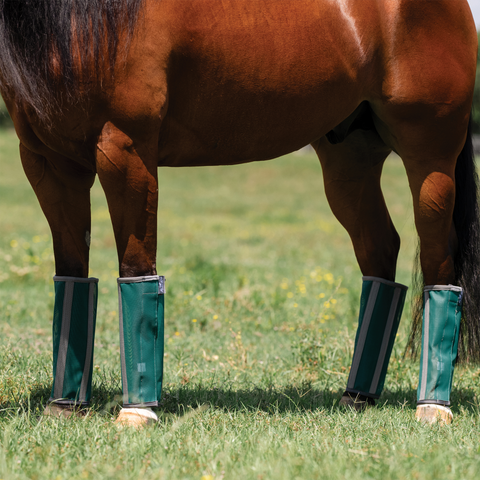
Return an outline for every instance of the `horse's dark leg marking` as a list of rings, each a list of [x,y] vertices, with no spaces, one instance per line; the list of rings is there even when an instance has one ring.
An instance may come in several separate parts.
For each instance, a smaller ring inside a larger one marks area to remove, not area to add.
[[[157,215],[158,190],[156,158],[150,154],[141,155],[141,146],[134,143],[132,139],[109,122],[103,130],[97,146],[97,172],[107,198],[116,241],[119,263],[120,277],[134,277],[146,275],[156,275]]]
[[[324,138],[313,144],[322,165],[326,195],[333,213],[350,235],[358,262],[363,275],[378,277],[393,281],[395,279],[396,263],[400,244],[400,240],[387,209],[380,186],[380,178],[384,160],[391,151],[381,141],[375,131],[355,130],[340,144],[332,145]]]
[[[21,158],[24,170],[33,188],[52,231],[56,274],[60,276],[88,277],[88,268],[91,226],[90,197],[90,190],[95,178],[95,173],[77,165],[69,160],[54,154],[50,159],[31,151],[21,144],[20,148]]]

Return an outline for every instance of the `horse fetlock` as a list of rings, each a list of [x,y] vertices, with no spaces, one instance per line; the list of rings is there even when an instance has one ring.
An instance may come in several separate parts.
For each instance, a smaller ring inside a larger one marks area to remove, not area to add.
[[[83,278],[63,276],[55,276],[55,299],[53,323],[53,384],[50,401],[55,403],[50,405],[49,410],[58,412],[87,405],[91,397],[94,340],[96,319],[98,283],[98,278]]]
[[[346,390],[351,397],[361,395],[371,398],[378,398],[382,392],[389,361],[404,305],[407,287],[398,283],[375,277],[363,277],[363,283],[359,316],[359,324],[356,336],[354,353]]]
[[[450,398],[454,369],[456,363],[462,307],[463,289],[457,286],[449,285],[431,285],[424,288],[424,297],[422,339],[419,382],[417,396],[419,407],[425,404],[433,404],[448,407],[450,403]]]
[[[121,365],[123,397],[123,407],[136,408],[158,406],[161,396],[163,373],[164,331],[164,277],[153,275],[151,276],[122,278],[118,278]],[[122,417],[129,416],[133,410],[123,413]]]

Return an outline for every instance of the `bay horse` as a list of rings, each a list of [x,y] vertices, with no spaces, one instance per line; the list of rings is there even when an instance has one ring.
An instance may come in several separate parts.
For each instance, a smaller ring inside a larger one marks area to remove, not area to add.
[[[271,159],[311,144],[318,155],[323,170],[326,195],[332,211],[350,235],[363,278],[358,327],[350,375],[340,405],[360,410],[376,402],[382,388],[407,289],[394,281],[400,242],[379,185],[384,160],[394,150],[404,163],[412,193],[424,288],[420,300],[421,318],[413,325],[412,346],[421,349],[417,418],[427,422],[451,422],[450,395],[454,365],[458,355],[469,361],[480,359],[479,218],[476,177],[469,124],[476,66],[477,40],[474,22],[466,0],[104,0],[0,0],[0,88],[19,138],[22,164],[52,230],[56,272],[53,324],[53,389],[45,414],[68,415],[87,404],[91,395],[92,360],[97,298],[97,279],[88,278],[90,235],[90,189],[97,174],[108,202],[119,258],[120,339],[123,403],[118,422],[141,425],[155,420],[162,385],[164,280],[156,271],[157,208],[159,198],[157,168],[232,164]]]

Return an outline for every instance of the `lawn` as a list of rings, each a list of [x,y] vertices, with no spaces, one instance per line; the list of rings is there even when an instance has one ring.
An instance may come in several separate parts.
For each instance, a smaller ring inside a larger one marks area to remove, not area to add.
[[[121,395],[116,277],[118,268],[113,234],[103,193],[97,181],[92,192],[92,245],[90,275],[100,278],[94,371],[93,405],[87,418],[63,420],[41,417],[51,386],[51,325],[54,265],[48,226],[20,166],[17,139],[12,131],[0,131],[0,318],[0,479],[73,479],[77,478],[156,479],[255,479],[366,478],[476,479],[480,468],[479,367],[457,367],[452,395],[454,423],[449,427],[419,425],[414,418],[419,363],[403,356],[411,316],[406,306],[380,404],[362,414],[341,411],[337,405],[346,383],[353,348],[361,277],[348,236],[331,214],[324,195],[320,165],[312,153],[301,151],[277,160],[241,166],[160,170],[158,271],[167,277],[164,394],[159,425],[139,431],[114,426]],[[409,284],[416,243],[408,185],[400,159],[393,157],[386,162],[384,176],[385,197],[402,240],[397,281]]]

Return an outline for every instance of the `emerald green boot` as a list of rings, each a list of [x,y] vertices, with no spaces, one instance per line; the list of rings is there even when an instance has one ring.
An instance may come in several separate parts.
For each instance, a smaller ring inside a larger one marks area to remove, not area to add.
[[[461,287],[451,285],[445,286],[436,285],[424,287],[424,306],[422,336],[422,343],[419,384],[417,392],[418,405],[424,404],[449,406],[453,375],[457,354],[463,292]]]
[[[147,407],[158,406],[161,395],[163,372],[164,330],[164,306],[165,280],[163,276],[144,276],[144,277],[118,278],[119,296],[120,336],[123,401],[123,407]]]
[[[62,406],[83,406],[88,404],[91,396],[94,339],[96,319],[98,279],[94,278],[83,278],[60,276],[54,276],[55,290],[55,299],[53,325],[53,375],[54,379],[50,402]]]
[[[354,400],[358,397],[365,403],[375,404],[373,399],[378,398],[382,392],[390,357],[404,305],[407,287],[391,281],[375,277],[363,277],[363,283],[359,316],[359,322],[355,342],[355,346],[350,373],[345,394],[342,398],[341,404],[350,404],[348,397]],[[359,409],[359,405],[354,406]]]

